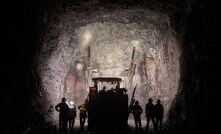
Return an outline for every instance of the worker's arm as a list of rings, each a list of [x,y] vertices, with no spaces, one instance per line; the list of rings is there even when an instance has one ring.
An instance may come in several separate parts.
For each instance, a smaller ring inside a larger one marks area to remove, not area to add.
[[[78,109],[81,110],[81,105],[80,106],[79,104]]]
[[[58,111],[60,111],[59,106],[59,104],[55,106],[55,110]]]
[[[143,113],[143,108],[141,106],[141,113]]]

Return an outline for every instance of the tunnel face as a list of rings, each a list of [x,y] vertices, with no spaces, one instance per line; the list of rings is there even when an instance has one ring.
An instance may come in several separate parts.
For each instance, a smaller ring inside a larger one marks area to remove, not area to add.
[[[57,111],[48,112],[49,106],[54,106],[61,101],[61,97],[67,97],[67,100],[73,99],[78,106],[87,96],[88,92],[88,88],[92,84],[88,79],[95,77],[118,77],[123,79],[120,87],[124,87],[128,90],[129,100],[131,97],[132,91],[137,83],[137,88],[135,97],[140,103],[144,110],[149,97],[153,98],[155,104],[158,97],[164,106],[165,110],[165,119],[166,121],[169,108],[178,90],[180,75],[180,59],[181,53],[179,45],[176,39],[176,34],[170,26],[170,20],[167,13],[139,8],[127,8],[123,9],[116,6],[107,8],[101,7],[94,9],[89,9],[81,12],[73,10],[58,15],[54,14],[52,21],[47,20],[47,16],[43,17],[42,22],[48,24],[39,42],[40,49],[39,53],[36,57],[37,72],[39,75],[41,83],[39,94],[35,98],[36,105],[40,104],[40,109],[45,113],[47,120],[55,121],[58,117]],[[128,70],[130,70],[131,64],[135,72],[131,80],[128,75]],[[145,119],[145,114],[142,114],[142,118]],[[134,48],[134,61],[132,57]],[[132,81],[131,85],[128,83]]]

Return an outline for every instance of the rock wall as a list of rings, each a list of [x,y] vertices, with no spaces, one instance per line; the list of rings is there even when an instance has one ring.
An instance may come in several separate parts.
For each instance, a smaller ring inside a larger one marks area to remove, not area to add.
[[[84,4],[78,8],[69,9],[59,14],[47,12],[47,15],[41,17],[43,27],[39,41],[39,52],[36,58],[36,69],[41,80],[40,84],[42,89],[39,91],[43,95],[39,98],[45,114],[52,119],[56,119],[57,115],[56,111],[49,113],[46,110],[60,102],[61,98],[65,96],[69,99],[73,99],[78,106],[87,96],[89,83],[88,78],[86,73],[88,68],[97,70],[96,74],[91,75],[102,77],[121,77],[123,80],[121,86],[127,88],[130,99],[133,87],[137,84],[137,90],[134,98],[138,100],[144,109],[149,97],[153,97],[154,101],[159,98],[162,102],[165,108],[165,121],[167,118],[167,113],[175,96],[179,86],[180,70],[180,60],[181,53],[179,45],[176,38],[176,33],[171,27],[170,13],[147,9],[143,7],[131,7],[115,5],[88,5]],[[135,48],[135,52],[133,64],[135,68],[131,86],[129,86],[130,79],[127,73],[131,66],[133,48]],[[90,45],[90,63],[88,60],[88,49]],[[126,69],[126,75],[121,75]],[[145,119],[144,113],[142,118]]]

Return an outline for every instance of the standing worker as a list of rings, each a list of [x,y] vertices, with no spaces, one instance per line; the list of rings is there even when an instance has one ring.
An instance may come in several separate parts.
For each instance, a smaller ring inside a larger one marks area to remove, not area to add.
[[[154,113],[154,109],[155,109],[153,102],[152,104],[153,100],[154,99],[150,98],[148,100],[148,104],[147,102],[145,110],[147,121],[146,128],[146,132],[148,132],[148,131],[150,120],[152,121],[154,128],[155,131],[156,129],[155,118],[153,117],[155,117]]]
[[[84,125],[86,121],[87,114],[87,110],[88,102],[86,98],[84,102],[84,103],[78,106],[78,108],[80,111],[80,125],[81,131],[84,131]]]
[[[143,110],[141,106],[140,106],[138,101],[136,99],[135,103],[136,104],[131,107],[131,111],[134,117],[135,123],[136,131],[141,131],[142,129],[141,119],[141,115],[143,112]]]
[[[63,97],[62,100],[63,101],[55,106],[56,111],[60,112],[59,113],[59,132],[63,131],[64,132],[66,131],[68,119],[69,108],[66,102],[66,98]]]
[[[74,125],[75,123],[76,111],[76,107],[73,100],[72,99],[69,103],[70,113],[69,111],[68,118],[69,126],[69,130],[73,130]]]
[[[163,117],[164,111],[163,105],[162,105],[160,100],[158,99],[157,98],[157,103],[155,105],[155,110],[156,124],[156,131],[158,131],[158,127],[160,127],[160,132],[162,132]]]

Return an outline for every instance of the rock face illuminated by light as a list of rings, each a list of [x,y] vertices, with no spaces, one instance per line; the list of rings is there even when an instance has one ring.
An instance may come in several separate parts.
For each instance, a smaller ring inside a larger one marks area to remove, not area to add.
[[[123,79],[121,86],[128,89],[129,100],[133,91],[128,86],[129,78],[127,74],[131,64],[133,48],[135,49],[133,65],[136,65],[134,75],[132,81],[132,89],[137,83],[137,88],[135,97],[140,103],[144,110],[149,97],[152,97],[155,104],[158,97],[161,101],[165,108],[165,119],[166,119],[168,111],[175,96],[179,85],[180,72],[179,59],[181,55],[179,45],[176,39],[176,34],[170,27],[170,20],[167,14],[140,8],[126,9],[117,8],[111,10],[104,8],[98,8],[95,12],[92,8],[84,12],[70,11],[57,17],[56,22],[48,24],[49,30],[45,31],[45,37],[40,41],[41,45],[40,53],[36,60],[38,65],[37,70],[41,79],[42,97],[38,100],[43,103],[42,110],[47,116],[49,120],[54,121],[58,119],[58,114],[55,110],[51,113],[46,113],[48,107],[53,106],[60,102],[62,97],[67,97],[68,101],[72,99],[77,106],[87,97],[87,89],[90,83],[88,80],[88,69],[90,69],[91,77],[95,76],[104,77],[119,77]],[[144,113],[141,118],[145,119]]]

